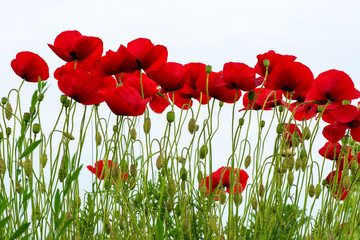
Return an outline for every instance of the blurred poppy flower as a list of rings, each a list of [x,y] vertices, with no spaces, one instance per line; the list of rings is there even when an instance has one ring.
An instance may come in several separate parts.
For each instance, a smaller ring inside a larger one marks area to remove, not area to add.
[[[150,107],[154,112],[159,114],[163,112],[170,104],[170,103],[166,94],[162,94],[162,96],[158,95],[160,94],[156,94],[154,95],[153,95],[150,101],[149,105]]]
[[[190,86],[188,87],[194,90],[198,90],[197,86],[196,85],[199,78],[204,77],[206,78],[207,73],[206,72],[206,65],[202,63],[194,62],[186,64],[184,66],[186,70],[188,79],[186,81],[186,85]]]
[[[150,98],[158,92],[158,84],[149,78],[146,74],[142,73],[142,87],[141,84],[140,79],[140,75],[139,71],[135,71],[137,72],[123,74],[123,76],[121,80],[124,86],[130,86],[138,90],[141,96],[143,90],[144,98]]]
[[[314,79],[313,75],[311,71],[308,67],[301,63],[297,62],[284,62],[276,64],[269,75],[265,83],[265,88],[272,90],[278,90],[291,92],[292,91],[305,91],[310,89],[312,85]]]
[[[342,172],[340,171],[334,171],[330,173],[329,173],[325,180],[326,180],[327,183],[329,188],[330,188],[332,193],[336,199],[343,200],[345,199],[348,193],[348,192],[343,185],[342,180]],[[335,181],[335,179],[337,175],[337,179]]]
[[[295,124],[291,123],[292,124],[285,124],[283,134],[285,141],[288,143],[290,147],[294,145],[295,146],[297,146],[298,143],[302,142],[302,134],[300,130]]]
[[[166,46],[160,45],[154,45],[149,39],[143,38],[138,38],[128,43],[127,46],[128,51],[130,52],[135,59],[137,64],[137,69],[142,69],[146,72],[150,71],[155,70],[163,64],[167,62],[167,58],[168,54]]]
[[[266,69],[263,63],[263,62],[265,59],[269,60],[268,74],[270,74],[275,66],[280,63],[287,62],[294,62],[296,58],[295,56],[289,55],[284,55],[276,53],[272,50],[271,50],[267,52],[266,53],[257,55],[258,62],[257,63],[255,67],[256,72],[260,75],[264,77],[265,77]]]
[[[299,121],[308,120],[316,116],[317,115],[318,105],[314,103],[310,102],[311,103],[303,103],[299,104],[298,102],[293,102],[295,103],[287,104],[286,106],[292,113],[294,117],[294,119]]]
[[[101,88],[98,92],[102,97],[105,101],[113,113],[117,115],[130,116],[138,116],[143,114],[145,110],[147,104],[150,100],[150,98],[143,99],[140,94],[138,90],[133,87],[129,86],[120,86],[115,88],[113,87]]]
[[[117,171],[119,171],[118,165],[114,162],[111,160],[100,160],[95,163],[94,167],[90,165],[87,166],[88,170],[97,176],[98,179],[103,180],[104,178],[108,178],[112,172]],[[121,173],[120,175],[121,179],[126,180],[127,180],[128,176],[128,175],[126,172],[125,174]],[[106,166],[106,161],[108,162],[108,166]]]
[[[11,61],[11,66],[14,72],[20,77],[26,81],[31,82],[38,82],[39,77],[42,81],[49,79],[49,69],[47,63],[38,55],[34,53],[25,51],[24,52],[20,52],[17,54],[15,59]]]
[[[359,92],[354,88],[354,84],[352,80],[345,72],[332,69],[324,72],[320,74],[314,81],[314,83],[307,96],[306,101],[310,101],[314,100],[319,101],[323,101],[325,102],[329,100],[333,102],[340,102],[344,100],[348,100],[355,99],[359,97]]]
[[[244,108],[243,108],[238,111],[242,111],[247,109],[254,110],[272,110],[275,105],[280,106],[278,105],[283,105],[282,100],[282,92],[280,91],[275,91],[269,90],[265,88],[259,88],[251,90],[255,92],[255,98],[257,95],[257,97],[254,104],[253,101],[249,101],[248,94],[249,96],[249,92],[246,92],[243,97],[243,102]],[[276,93],[276,98],[275,96]]]
[[[330,160],[335,160],[339,159],[341,152],[342,146],[338,142],[334,143],[328,142],[319,150],[319,154],[324,157]]]
[[[63,60],[67,62],[76,61],[84,69],[89,71],[93,69],[98,63],[102,54],[103,50],[103,44],[101,39],[96,37],[92,37],[84,36],[78,31],[74,30],[75,31],[65,31],[59,34],[55,39],[54,44],[47,44],[55,54]]]
[[[212,177],[211,186],[210,185],[210,176],[205,177],[199,187],[201,187],[204,183],[205,181],[205,187],[206,185],[208,196],[209,194],[211,189],[211,193],[213,193],[216,189],[223,188],[225,189],[227,193],[230,193],[230,175],[231,167],[221,167],[216,171],[212,173]],[[236,169],[234,170],[235,182],[236,180],[235,186],[234,193],[238,191],[240,194],[245,188],[249,177],[248,175],[244,170],[240,170]]]
[[[233,62],[229,62],[224,64],[223,69],[223,78],[217,78],[218,82],[215,84],[220,85],[225,85],[227,88],[232,89],[236,89],[244,91],[249,91],[253,89],[257,86],[261,84],[261,82],[256,81],[255,74],[255,70],[252,68],[243,63]]]

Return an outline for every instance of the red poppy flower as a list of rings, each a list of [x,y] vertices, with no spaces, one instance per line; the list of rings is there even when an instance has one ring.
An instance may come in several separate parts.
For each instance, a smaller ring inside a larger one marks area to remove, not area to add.
[[[128,86],[121,86],[115,88],[111,87],[103,88],[98,91],[98,92],[102,97],[105,101],[113,113],[117,115],[130,116],[138,116],[143,114],[145,110],[147,104],[150,100],[150,98],[143,99],[140,94],[138,90],[132,87]]]
[[[128,50],[136,60],[138,69],[142,69],[146,72],[148,72],[156,69],[163,64],[167,62],[167,58],[168,54],[166,46],[160,45],[154,45],[149,39],[143,38],[139,38],[132,41],[127,44],[127,48]]]
[[[199,78],[204,77],[206,78],[207,73],[206,72],[206,65],[202,63],[193,62],[191,63],[185,64],[184,66],[186,70],[188,79],[187,78],[186,85],[188,85],[191,89],[195,90],[199,90],[198,89],[196,85]]]
[[[221,85],[225,85],[227,88],[232,89],[236,89],[245,91],[249,91],[253,89],[257,86],[261,84],[261,82],[256,81],[255,74],[255,70],[245,64],[236,62],[229,62],[224,64],[223,69],[223,78],[217,78],[217,80],[221,80],[215,84]]]
[[[148,78],[146,74],[142,73],[142,88],[141,85],[139,71],[134,72],[136,73],[124,74],[121,80],[124,86],[130,86],[138,90],[141,96],[143,90],[144,98],[150,98],[158,92],[158,87],[157,89],[158,84],[149,78]]]
[[[31,82],[38,82],[39,77],[42,81],[49,79],[49,69],[47,63],[38,55],[34,53],[25,51],[26,52],[20,52],[17,54],[15,59],[11,61],[11,66],[14,72],[20,77],[26,81]]]
[[[101,95],[98,94],[98,90],[104,87],[101,81],[90,73],[86,71],[79,69],[72,69],[68,71],[61,75],[58,81],[58,87],[64,94],[80,103],[85,105],[89,105],[98,104],[104,101]]]
[[[107,160],[108,162],[108,167],[104,169],[104,161],[106,165],[106,160],[100,160],[95,163],[94,167],[90,165],[89,165],[86,167],[90,170],[89,171],[96,175],[98,179],[102,180],[107,176],[109,176],[110,172],[115,170],[118,166],[116,163],[111,160]],[[128,175],[126,172],[125,174],[121,173],[120,178],[127,181]]]
[[[156,113],[161,114],[170,104],[167,96],[165,95],[167,94],[163,94],[163,96],[161,96],[157,94],[156,94],[154,95],[153,95],[150,101],[149,105],[152,110]]]
[[[101,38],[84,36],[80,32],[76,31],[64,31],[57,36],[54,42],[54,45],[48,44],[54,53],[63,60],[68,62],[76,60],[77,63],[82,66],[83,69],[90,71],[96,66],[99,61],[103,51],[103,44]]]
[[[327,101],[329,100],[333,102],[340,102],[344,100],[349,100],[353,99],[358,98],[358,91],[354,88],[354,84],[352,80],[345,72],[332,69],[322,73],[316,78],[312,87],[309,92],[306,100],[309,101],[315,100],[318,101]]]
[[[329,174],[325,180],[327,181],[328,185],[328,186],[331,190],[332,193],[336,199],[343,200],[345,199],[348,193],[348,192],[343,185],[342,180],[342,172],[340,171],[334,171],[330,173]],[[337,179],[338,180],[334,181],[336,176],[337,174]]]
[[[211,192],[213,193],[215,189],[224,188],[225,188],[226,192],[230,194],[230,174],[231,168],[229,167],[221,167],[216,171],[212,173],[212,186],[210,186],[210,176],[205,177],[199,187],[201,187],[204,183],[205,181],[205,185],[207,189],[207,193],[209,194],[211,188]],[[244,170],[240,170],[236,169],[234,170],[235,182],[236,180],[235,186],[234,193],[238,191],[240,194],[245,188],[249,177],[248,175]]]
[[[212,97],[221,101],[229,103],[234,103],[234,101],[238,101],[241,95],[241,90],[233,89],[229,89],[224,86],[216,86],[215,82],[218,82],[217,78],[222,78],[222,72],[216,73],[217,72],[212,72],[209,74],[209,78],[207,82],[207,76],[203,76],[198,79],[197,84],[197,88],[204,94],[209,94],[209,97]],[[235,93],[236,95],[236,100],[235,97]]]
[[[301,63],[297,62],[282,62],[284,63],[279,63],[275,65],[271,73],[268,77],[265,83],[265,88],[273,90],[279,90],[291,92],[292,91],[305,91],[310,89],[312,85],[314,79],[313,75],[311,71],[308,67]]]
[[[186,71],[184,66],[181,64],[173,62],[167,62],[162,65],[155,70],[147,73],[147,76],[150,78],[162,87],[165,91],[169,92],[174,91],[181,89],[184,85],[186,81],[187,77]]]
[[[255,92],[255,96],[257,96],[255,103],[253,101],[249,102],[248,96],[249,92],[246,92],[244,96],[243,97],[243,102],[244,108],[243,108],[238,111],[242,111],[247,109],[256,110],[272,110],[276,103],[277,106],[282,105],[283,105],[282,100],[282,92],[280,91],[276,91],[269,90],[265,88],[258,88],[253,90],[251,90]],[[275,96],[275,92],[276,94],[276,99]]]
[[[328,142],[319,150],[319,154],[324,157],[331,160],[335,160],[339,159],[341,152],[342,147],[341,144],[337,143],[338,142],[334,143]]]
[[[340,105],[333,109],[330,113],[332,117],[336,122],[329,125],[324,128],[323,133],[324,137],[330,142],[335,143],[342,139],[345,134],[347,129],[350,129],[350,133],[352,137],[355,141],[360,141],[360,111],[355,106],[351,105]]]
[[[257,63],[255,67],[256,72],[260,75],[264,77],[265,77],[266,69],[264,66],[263,62],[265,59],[269,60],[268,74],[270,74],[275,66],[279,63],[288,62],[294,62],[296,58],[295,56],[289,55],[284,55],[276,53],[272,50],[271,50],[267,52],[266,53],[257,55],[258,62]]]
[[[308,120],[316,116],[317,114],[318,105],[314,103],[310,102],[311,103],[305,103],[299,104],[298,102],[294,102],[289,105],[287,105],[287,107],[292,113],[294,117],[294,119],[299,121]]]

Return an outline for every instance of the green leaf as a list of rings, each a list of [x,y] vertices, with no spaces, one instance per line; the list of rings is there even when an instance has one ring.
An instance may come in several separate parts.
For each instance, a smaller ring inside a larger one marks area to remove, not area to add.
[[[20,159],[30,154],[42,141],[42,139],[39,140],[32,143],[26,148],[22,154],[21,153]]]
[[[55,195],[54,206],[54,213],[55,211],[54,217],[57,218],[59,214],[60,210],[60,193],[58,188]]]
[[[170,232],[166,235],[169,237],[172,237],[173,236],[178,232],[179,228],[177,227],[169,231]]]
[[[78,178],[78,177],[83,165],[80,166],[80,167],[76,169],[74,173],[69,177],[66,179],[65,188],[63,192],[63,196],[65,196],[69,190],[71,186],[71,183]]]
[[[10,219],[10,216],[7,217],[0,221],[0,230],[4,228],[7,223]]]
[[[11,236],[9,240],[14,240],[20,236],[26,231],[30,224],[31,223],[24,223],[24,224],[20,226],[18,230]]]
[[[162,221],[159,219],[157,219],[156,228],[156,239],[159,240],[163,240],[164,238],[164,227]]]
[[[37,96],[38,91],[36,90],[33,95],[32,97],[31,104],[31,108],[35,107],[36,104],[38,100],[38,94]]]

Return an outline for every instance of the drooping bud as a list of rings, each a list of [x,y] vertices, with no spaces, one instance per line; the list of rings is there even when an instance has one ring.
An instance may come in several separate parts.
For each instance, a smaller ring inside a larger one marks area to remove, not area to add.
[[[5,116],[7,120],[10,120],[13,114],[13,110],[11,104],[8,102],[7,101],[5,108]]]
[[[211,65],[207,65],[205,68],[206,73],[209,74],[210,74],[212,70],[212,66]]]
[[[187,218],[185,218],[182,220],[182,224],[181,226],[183,233],[184,233],[186,234],[189,230],[190,226],[189,221]]]
[[[351,184],[351,180],[350,176],[347,175],[343,177],[343,185],[346,190],[348,190],[350,188]]]
[[[208,152],[208,149],[206,144],[205,144],[201,146],[200,151],[200,159],[204,159],[206,156]]]
[[[284,124],[278,124],[276,130],[277,134],[283,134],[284,130]]]
[[[132,140],[136,140],[137,136],[137,132],[136,132],[135,128],[132,128],[130,131],[130,136]]]
[[[265,121],[263,120],[261,120],[259,124],[260,128],[263,128],[265,125]]]
[[[303,172],[305,172],[307,165],[308,159],[307,158],[303,158],[302,160],[301,158],[301,167]]]
[[[245,168],[247,169],[249,166],[251,162],[251,156],[249,155],[247,155],[245,159]]]
[[[67,100],[68,100],[66,95],[62,95],[61,94],[60,101],[63,105],[66,104]]]
[[[177,190],[176,183],[174,179],[170,179],[169,182],[169,187],[168,191],[169,189],[169,193],[172,197],[173,196],[175,195]]]
[[[24,166],[25,174],[29,179],[32,178],[33,172],[32,163],[30,159],[28,157],[25,161]]]
[[[200,169],[197,174],[197,179],[199,183],[202,183],[203,179],[203,173]]]
[[[32,216],[33,220],[37,220],[40,219],[41,213],[41,212],[40,208],[38,204],[35,204],[35,207],[33,211],[33,215]]]
[[[100,146],[102,142],[102,138],[100,132],[96,132],[95,138],[96,146]]]
[[[171,111],[167,112],[167,121],[170,123],[174,122],[175,118],[175,114],[174,111]]]
[[[357,161],[352,161],[350,167],[350,169],[353,175],[356,175],[354,174],[358,171],[359,165]]]
[[[181,181],[181,183],[180,187],[182,192],[185,192],[186,186],[186,182],[185,181]]]
[[[165,161],[163,156],[160,154],[157,159],[156,164],[157,169],[160,170],[161,170],[163,166]]]
[[[270,64],[270,60],[268,59],[264,59],[263,62],[264,67],[267,68],[268,68]]]
[[[131,176],[135,177],[137,175],[137,171],[136,166],[135,164],[131,164],[130,167],[130,172]]]
[[[304,127],[303,130],[303,131],[302,135],[304,139],[309,140],[311,136],[311,132],[309,128],[308,127]]]
[[[21,194],[23,191],[23,186],[19,183],[17,183],[15,189],[17,193]]]
[[[315,193],[315,187],[312,183],[309,187],[308,193],[311,198],[314,197]]]
[[[212,232],[216,232],[217,230],[217,225],[216,218],[213,216],[212,215],[209,219],[209,223],[207,224],[209,224],[209,228]]]
[[[67,132],[63,132],[63,136],[66,138],[70,140],[74,140],[75,138],[71,133]]]
[[[258,203],[256,197],[253,197],[251,201],[251,204],[254,210],[256,211],[257,209]]]
[[[188,125],[188,129],[191,135],[192,134],[196,131],[196,122],[194,118],[191,118],[189,121]]]
[[[301,157],[302,159],[307,157],[307,153],[305,149],[301,149],[300,155],[300,159]]]
[[[242,202],[242,196],[237,190],[234,194],[234,199],[233,199],[236,206],[239,206]]]
[[[144,122],[143,129],[145,134],[148,134],[150,132],[151,126],[151,119],[148,117],[147,116],[144,120]]]
[[[43,153],[40,159],[40,164],[42,168],[46,168],[45,167],[47,163],[48,158],[46,153]]]
[[[287,177],[289,186],[292,186],[294,179],[294,175],[292,171],[290,171],[289,170],[288,175]]]
[[[219,198],[220,202],[222,205],[225,204],[226,200],[226,193],[224,189],[225,188],[221,188],[219,192]]]
[[[33,124],[33,126],[32,130],[34,134],[38,134],[40,132],[41,128],[39,124],[38,123],[34,123],[36,124]]]
[[[65,179],[67,175],[67,167],[65,161],[65,156],[63,156],[62,159],[58,174],[58,178],[60,182],[63,182]]]
[[[187,171],[183,166],[180,171],[180,176],[181,180],[186,181],[187,179]]]
[[[319,184],[317,184],[315,188],[315,198],[318,199],[321,193],[321,185]]]
[[[295,162],[295,167],[296,171],[299,170],[302,164],[302,160],[299,158],[297,158]]]
[[[265,188],[263,184],[262,183],[259,187],[259,196],[262,197],[263,197],[265,192]]]
[[[173,210],[174,206],[173,201],[170,199],[168,199],[168,200],[165,205],[166,205],[166,209],[169,213]]]
[[[250,102],[254,100],[255,99],[255,95],[256,95],[254,91],[249,91],[248,94],[248,99]]]
[[[6,171],[6,164],[4,159],[0,158],[0,176],[4,175]]]
[[[326,219],[328,224],[332,224],[331,223],[333,219],[333,212],[331,208],[329,208],[326,215]]]
[[[9,127],[7,127],[6,130],[6,135],[9,136],[11,135],[12,131],[13,130]]]
[[[293,170],[295,163],[294,157],[291,156],[291,157],[286,158],[287,164],[288,164],[288,168],[291,172]]]
[[[245,121],[245,119],[244,118],[240,118],[239,121],[239,126],[243,126]]]

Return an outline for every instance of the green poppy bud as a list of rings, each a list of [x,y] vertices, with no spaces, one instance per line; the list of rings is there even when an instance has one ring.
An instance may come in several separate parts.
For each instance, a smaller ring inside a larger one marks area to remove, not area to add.
[[[254,100],[255,98],[255,92],[253,91],[249,91],[248,94],[248,99],[250,102]]]
[[[169,213],[173,210],[174,206],[173,201],[170,199],[168,199],[168,200],[165,205],[166,205],[166,209],[168,213],[169,211]]]
[[[41,102],[44,98],[44,94],[43,93],[39,93],[38,97],[38,101]]]
[[[68,100],[66,95],[61,95],[60,100],[61,103],[65,105],[67,101]]]
[[[7,98],[6,97],[2,97],[1,102],[4,106],[7,102]]]
[[[181,180],[186,181],[187,179],[187,171],[183,166],[180,171],[180,176]]]
[[[308,159],[307,158],[303,158],[302,160],[301,158],[301,168],[303,172],[305,172],[307,165]]]
[[[295,167],[296,171],[299,170],[302,165],[302,160],[299,158],[297,158],[295,162]]]
[[[102,138],[100,132],[96,132],[95,140],[96,144],[96,146],[100,146],[102,142]]]
[[[357,171],[358,171],[359,165],[357,161],[352,161],[350,167],[352,173],[354,176]]]
[[[286,159],[288,166],[288,168],[291,172],[293,170],[295,163],[294,157],[290,156],[292,157],[287,157]]]
[[[208,152],[207,144],[206,146],[205,144],[201,146],[200,151],[200,159],[204,159],[206,156]]]
[[[137,171],[136,166],[135,164],[131,164],[130,167],[130,172],[131,176],[135,177],[137,175]]]
[[[11,104],[8,102],[7,101],[5,108],[5,116],[7,120],[10,120],[13,114],[13,110]]]
[[[346,190],[348,190],[350,188],[351,184],[351,180],[350,176],[347,175],[343,177],[343,185]]]
[[[67,175],[67,167],[65,163],[65,156],[63,156],[62,159],[58,174],[58,178],[60,182],[64,182],[65,179]]]
[[[219,101],[219,106],[220,108],[223,107],[224,103],[225,102]]]
[[[4,175],[6,171],[6,164],[4,159],[0,158],[0,176]]]
[[[256,197],[253,197],[251,201],[251,204],[254,210],[256,211],[257,209],[258,203]]]
[[[23,119],[26,124],[27,123],[30,121],[30,113],[26,112],[25,114],[24,112]]]
[[[242,126],[243,126],[245,121],[244,118],[240,118],[239,121],[239,125]]]
[[[287,178],[288,182],[288,185],[291,186],[293,185],[294,177],[294,175],[292,171],[289,171],[288,174]]]
[[[160,170],[161,170],[164,164],[165,160],[161,154],[160,154],[157,159],[156,164],[157,169]]]
[[[137,136],[137,132],[136,132],[135,128],[132,128],[130,131],[130,136],[132,140],[136,140]]]
[[[262,197],[263,197],[265,192],[265,188],[263,184],[262,183],[259,187],[259,196]]]
[[[38,134],[40,132],[41,128],[39,124],[35,123],[34,125],[33,123],[33,127],[32,130],[34,134]]]
[[[193,134],[196,130],[196,122],[194,118],[191,118],[189,121],[188,126],[188,131],[191,133],[189,134]]]
[[[213,216],[211,216],[208,223],[209,224],[209,228],[212,232],[216,232],[217,230],[217,225],[216,218]]]
[[[311,136],[311,132],[309,128],[308,127],[304,127],[303,130],[303,131],[302,135],[304,139],[309,140]]]
[[[311,198],[314,197],[315,193],[315,186],[312,184],[309,186],[308,193]]]
[[[279,107],[278,105],[278,110],[280,113],[284,111],[285,109],[286,108],[282,105],[280,105]]]
[[[151,126],[151,119],[148,117],[147,116],[144,120],[144,126],[143,124],[144,133],[147,134],[150,132]]]
[[[239,206],[242,202],[242,196],[237,190],[234,194],[234,198],[233,199],[236,206]]]
[[[211,65],[207,65],[205,68],[206,73],[209,74],[210,74],[212,70],[212,66]]]
[[[19,183],[17,183],[15,189],[17,193],[21,194],[23,191],[23,186]]]
[[[247,169],[249,166],[251,162],[251,157],[249,154],[247,157],[246,155],[245,162],[245,168]]]
[[[182,192],[185,192],[186,186],[186,182],[185,181],[181,181],[180,187]]]
[[[318,199],[321,193],[321,189],[322,191],[321,186],[320,184],[317,184],[315,188],[315,198]]]
[[[317,109],[318,112],[322,112],[324,108],[322,107],[324,106],[318,106]]]
[[[278,124],[276,130],[277,134],[283,134],[284,128],[284,124]]]
[[[219,192],[219,196],[220,204],[224,205],[226,201],[226,193],[224,189],[225,188],[221,188]]]
[[[63,132],[63,136],[66,138],[70,140],[74,140],[75,138],[71,133],[67,132]]]
[[[175,118],[175,113],[173,111],[169,111],[168,113],[167,111],[167,121],[170,123],[174,122]]]
[[[169,189],[169,193],[172,197],[173,196],[176,194],[177,188],[176,183],[174,179],[170,179],[169,182],[169,187],[168,191]]]
[[[265,121],[263,120],[261,120],[259,124],[260,128],[263,128],[265,125]]]
[[[270,60],[268,59],[264,59],[263,62],[264,67],[267,68],[268,68],[270,64]]]
[[[186,218],[185,217],[182,221],[182,223],[181,228],[184,234],[185,234],[189,231],[190,225],[189,220]]]
[[[13,130],[9,127],[7,127],[6,130],[6,135],[9,136],[11,135],[12,131]]]
[[[25,161],[24,165],[25,173],[25,174],[29,179],[32,178],[33,172],[32,164],[30,159],[27,158]]]
[[[332,224],[331,223],[333,220],[333,212],[331,208],[329,208],[326,215],[326,219],[328,224]]]
[[[202,171],[198,171],[197,178],[198,182],[201,183],[202,183],[203,179],[203,172]]]
[[[40,164],[42,167],[43,169],[45,167],[47,162],[48,158],[46,153],[42,154],[42,155],[40,159]]]

